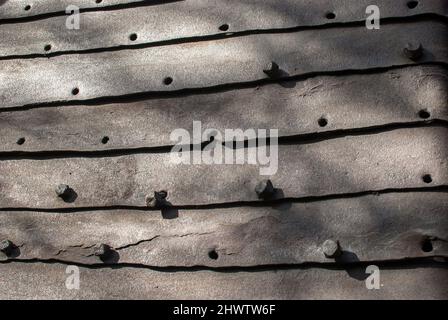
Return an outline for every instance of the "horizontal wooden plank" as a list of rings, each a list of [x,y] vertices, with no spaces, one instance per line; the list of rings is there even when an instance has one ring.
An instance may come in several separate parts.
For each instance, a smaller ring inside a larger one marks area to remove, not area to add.
[[[268,75],[264,72],[267,63],[274,61],[280,66],[281,76],[306,74],[316,72],[387,67],[414,63],[403,54],[403,49],[409,41],[423,43],[424,53],[419,62],[448,62],[448,45],[445,40],[448,28],[445,23],[430,21],[384,25],[373,32],[363,27],[350,27],[321,30],[309,30],[301,32],[270,34],[259,34],[213,41],[190,43],[134,50],[126,50],[88,54],[76,54],[45,58],[0,61],[0,104],[3,108],[58,101],[91,99],[107,96],[118,96],[144,92],[163,91],[173,91],[183,89],[208,87],[266,79]]]
[[[362,269],[336,270],[315,269],[225,273],[209,271],[187,272],[158,272],[150,270],[130,268],[108,269],[94,269],[80,268],[80,290],[67,290],[66,283],[68,276],[73,275],[73,271],[62,264],[48,264],[36,263],[30,264],[12,263],[10,264],[0,264],[0,299],[174,299],[448,299],[448,289],[445,284],[448,274],[448,270],[442,266],[397,269],[389,268],[380,269],[380,280],[383,285],[379,290],[367,290],[364,278],[368,275]]]
[[[298,197],[348,193],[391,188],[403,188],[446,185],[448,180],[446,149],[447,141],[447,127],[428,127],[424,128],[402,129],[371,135],[351,136],[300,145],[278,145],[278,157],[275,149],[263,159],[263,149],[237,149],[246,164],[213,164],[206,164],[210,157],[210,151],[195,151],[182,153],[188,160],[188,164],[174,162],[179,153],[150,153],[105,157],[34,159],[1,159],[0,164],[0,182],[1,190],[0,207],[15,207],[48,208],[122,205],[145,206],[145,195],[152,195],[153,191],[168,190],[168,200],[174,205],[191,205],[258,200],[254,188],[260,180],[270,177],[277,189],[276,197]],[[68,184],[77,194],[77,198],[69,204],[57,196],[54,190],[58,184]],[[224,148],[222,160],[225,155],[235,158],[234,149]],[[256,158],[257,164],[248,164],[248,151]],[[432,177],[428,184],[421,177],[429,173]],[[199,159],[200,164],[190,164]]]
[[[297,264],[311,262],[329,262],[350,263],[364,261],[394,260],[430,256],[448,256],[448,217],[445,212],[448,207],[448,193],[444,192],[394,193],[315,202],[286,204],[275,207],[240,207],[202,210],[172,210],[172,219],[165,219],[157,212],[123,210],[93,211],[69,213],[27,212],[0,212],[0,239],[10,239],[19,249],[9,258],[22,259],[54,259],[85,264],[122,263],[161,267],[172,266],[209,266],[213,267],[285,264]],[[324,254],[322,246],[326,239],[339,241],[343,254],[335,260],[327,258]],[[103,243],[114,249],[108,257],[100,258],[94,255],[95,247]]]
[[[280,3],[273,0],[246,0],[243,5],[239,0],[192,0],[188,1],[166,0],[113,0],[101,1],[79,0],[41,0],[35,3],[26,3],[22,1],[2,0],[0,4],[0,19],[9,19],[31,17],[64,12],[70,4],[89,11],[99,8],[97,10],[131,7],[126,11],[133,12],[137,17],[140,12],[144,12],[150,17],[149,21],[154,21],[152,32],[163,32],[158,23],[167,28],[176,28],[175,33],[181,28],[192,28],[183,20],[187,14],[191,14],[190,23],[197,22],[199,18],[202,24],[206,24],[210,21],[218,21],[231,24],[236,29],[256,22],[259,29],[266,25],[270,28],[282,28],[298,25],[317,25],[332,21],[343,22],[363,20],[365,16],[365,10],[371,3],[365,0],[319,0],[310,2],[306,0],[284,0]],[[428,13],[447,14],[443,0],[427,0],[419,2],[416,7],[410,8],[405,0],[397,1],[378,0],[374,3],[380,8],[382,17],[400,17]],[[246,21],[242,20],[235,12],[245,12]],[[336,16],[332,19],[325,18],[328,12],[333,12]],[[139,6],[138,10],[131,9],[134,6]],[[119,25],[122,21],[116,21]],[[166,22],[172,22],[171,26]]]
[[[253,30],[263,30],[322,25],[328,23],[336,23],[356,21],[364,21],[367,16],[366,8],[373,3],[368,0],[298,0],[263,0],[250,0],[242,2],[238,0],[188,0],[122,10],[85,12],[80,17],[80,30],[73,30],[66,27],[67,16],[64,15],[25,23],[4,25],[0,30],[0,56],[33,54],[104,48],[147,43],[154,43],[176,39],[215,35],[221,33],[232,33]],[[381,19],[392,17],[404,17],[430,13],[442,16],[448,15],[448,10],[443,0],[425,0],[412,9],[408,8],[405,1],[380,0],[375,2],[380,10]],[[22,4],[11,2],[8,9],[8,3],[0,7],[0,19],[10,16],[32,16],[43,12],[44,8],[48,10],[65,11],[67,4],[78,5],[72,0],[68,3],[58,1],[50,5],[49,1],[42,1],[32,5],[30,10],[25,11]],[[106,5],[113,5],[117,2],[104,1],[97,5],[94,1],[81,1],[81,7],[89,6],[94,7]],[[333,19],[326,18],[329,12],[336,14]],[[47,44],[53,46],[49,52],[44,49]],[[136,39],[129,39],[132,34],[137,35]],[[244,15],[234,14],[243,11]]]
[[[151,99],[137,102],[63,107],[49,107],[20,111],[0,112],[0,151],[84,151],[169,146],[177,142],[170,139],[170,133],[182,127],[192,133],[193,121],[201,121],[203,130],[212,128],[222,132],[226,129],[258,129],[279,128],[279,136],[288,136],[357,128],[379,126],[392,123],[400,123],[431,119],[448,120],[448,110],[445,105],[448,100],[448,74],[445,68],[431,66],[416,66],[375,74],[340,76],[321,76],[302,81],[291,81],[280,84],[271,84],[237,90],[229,90],[206,94]],[[327,119],[326,125],[318,124],[321,118]],[[22,137],[24,144],[17,143]]]

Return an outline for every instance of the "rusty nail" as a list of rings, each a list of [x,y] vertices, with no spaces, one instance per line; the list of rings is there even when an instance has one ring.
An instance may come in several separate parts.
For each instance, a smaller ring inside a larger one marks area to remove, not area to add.
[[[255,188],[255,191],[260,199],[265,199],[265,200],[273,197],[275,193],[275,190],[271,180],[267,179],[269,180],[263,180],[258,183]]]
[[[8,255],[9,254],[10,254],[13,248],[13,243],[9,240],[5,239],[0,242],[0,251]]]
[[[423,54],[423,47],[421,43],[407,43],[407,44],[403,50],[404,53],[406,57],[412,60],[417,60],[421,58]]]
[[[322,246],[322,249],[324,253],[327,258],[335,258],[341,255],[342,252],[340,246],[339,241],[336,241],[329,239],[325,241]]]

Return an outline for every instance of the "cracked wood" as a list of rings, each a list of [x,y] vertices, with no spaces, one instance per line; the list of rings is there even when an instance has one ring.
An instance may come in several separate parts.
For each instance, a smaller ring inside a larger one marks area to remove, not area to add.
[[[28,9],[22,2],[10,0],[0,0],[0,19],[26,18],[57,13],[64,14],[68,5],[74,5],[82,9],[97,10],[96,14],[100,17],[108,13],[113,16],[113,12],[101,12],[105,9],[121,8],[133,13],[130,17],[138,21],[135,17],[140,17],[139,13],[143,12],[154,21],[152,32],[162,33],[174,25],[192,32],[196,31],[200,26],[194,24],[201,18],[201,24],[208,24],[209,29],[201,29],[205,32],[210,32],[211,26],[216,28],[216,24],[211,25],[210,21],[218,21],[222,23],[230,23],[234,29],[228,31],[234,31],[242,29],[285,28],[305,25],[318,25],[330,22],[344,22],[365,20],[365,8],[372,3],[365,0],[284,0],[280,2],[273,0],[247,0],[243,2],[239,0],[191,0],[187,1],[165,0],[109,0],[98,3],[90,0],[41,0],[32,4]],[[410,10],[406,5],[407,1],[396,1],[378,0],[374,3],[380,8],[382,17],[402,17],[428,13],[447,15],[447,8],[443,0],[426,0]],[[336,15],[335,20],[328,20],[324,15],[332,10]],[[235,12],[245,12],[244,20]],[[195,29],[186,24],[187,21],[194,25]],[[187,12],[191,15],[190,19],[186,19]],[[164,19],[157,19],[160,15]],[[112,29],[103,29],[108,32]],[[172,31],[179,33],[178,29]],[[131,8],[138,5],[137,9]]]
[[[105,262],[109,264],[121,263],[160,267],[173,266],[208,266],[212,267],[298,264],[310,262],[327,263],[337,262],[345,264],[357,262],[388,260],[435,256],[448,257],[448,217],[445,212],[448,205],[448,192],[410,192],[406,193],[394,193],[303,203],[284,203],[271,207],[240,207],[197,210],[176,210],[166,211],[163,218],[158,211],[113,210],[66,213],[32,212],[0,212],[0,238],[9,239],[20,249],[12,258],[20,260],[38,259],[42,260],[55,259],[69,263],[102,264],[101,259],[93,255],[94,246],[103,243],[110,245],[115,252]],[[339,240],[343,252],[342,256],[334,260],[325,257],[320,245],[327,239]],[[429,252],[423,245],[426,240],[432,244]],[[216,257],[208,256],[214,250]]]
[[[266,79],[267,75],[263,71],[267,63],[274,60],[281,68],[281,77],[327,72],[381,68],[414,63],[403,55],[403,49],[408,41],[421,42],[425,50],[420,62],[448,63],[447,25],[441,22],[429,21],[384,25],[374,32],[363,27],[347,27],[323,30],[310,30],[291,33],[259,34],[213,41],[198,42],[142,49],[86,54],[76,54],[45,58],[0,61],[0,104],[4,108],[52,102],[91,99],[104,97],[130,95],[143,92],[166,91],[217,86],[227,84],[235,84]]]

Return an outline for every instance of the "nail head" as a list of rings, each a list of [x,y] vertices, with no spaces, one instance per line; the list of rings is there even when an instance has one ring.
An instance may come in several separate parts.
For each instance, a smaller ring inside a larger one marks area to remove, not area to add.
[[[257,193],[258,198],[263,199],[267,199],[273,196],[275,192],[275,190],[271,180],[267,179],[269,180],[263,180],[258,183],[255,188],[255,192]]]
[[[55,190],[56,194],[60,197],[67,196],[69,192],[70,187],[68,185],[64,184],[59,184],[56,188]]]
[[[334,258],[341,255],[342,252],[340,246],[339,241],[336,241],[329,239],[325,241],[322,246],[322,249],[324,253],[327,258]]]
[[[94,255],[99,257],[102,258],[106,258],[109,254],[111,251],[111,247],[106,244],[100,244],[94,248]]]

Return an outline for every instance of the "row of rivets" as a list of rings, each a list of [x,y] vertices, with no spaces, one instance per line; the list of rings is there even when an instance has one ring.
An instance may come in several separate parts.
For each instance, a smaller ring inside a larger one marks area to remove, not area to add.
[[[154,191],[154,196],[146,196],[146,203],[148,207],[155,208],[164,208],[170,205],[169,204],[166,199],[168,195],[168,192],[164,190],[160,191]],[[65,201],[70,201],[75,193],[75,191],[71,187],[66,184],[59,184],[55,189],[56,195]]]
[[[424,52],[423,47],[421,43],[407,43],[405,47],[403,48],[403,52],[404,56],[411,60],[416,61],[422,58]],[[277,63],[273,61],[267,63],[265,67],[263,68],[263,72],[269,76],[270,78],[274,78],[274,79],[279,77],[282,75],[282,71]]]
[[[322,244],[322,250],[326,258],[335,258],[339,257],[342,253],[342,250],[340,246],[339,241],[336,241],[329,239]]]
[[[323,243],[322,248],[323,252],[326,258],[336,258],[342,254],[342,249],[341,251],[340,245],[338,241],[331,240],[327,240]],[[114,251],[109,245],[102,243],[103,244],[96,245],[93,249],[93,255],[99,257],[103,262],[108,260],[112,255]],[[9,256],[12,252],[14,248],[13,243],[9,240],[2,240],[0,243],[0,251],[4,253],[5,255]]]
[[[409,59],[415,61],[419,60],[423,55],[423,47],[421,43],[407,43],[403,50],[403,54]],[[269,77],[273,79],[277,79],[283,76],[287,76],[288,74],[280,68],[278,64],[273,61],[269,61],[263,68],[263,72]],[[165,77],[162,82],[167,86],[172,84],[174,80],[172,77]],[[71,92],[74,96],[78,95],[80,91],[79,88],[74,88]],[[48,51],[51,50],[51,45],[47,45],[44,50]],[[17,144],[23,144],[24,140],[23,142]],[[104,144],[108,142],[103,142]]]
[[[103,261],[104,261],[108,260],[111,256],[113,252],[113,250],[109,245],[105,244],[98,244],[100,245],[96,245],[93,249],[93,255],[98,257]],[[5,239],[0,241],[0,252],[4,253],[5,255],[9,257],[13,253],[16,248],[12,241],[8,240],[9,239]]]
[[[325,257],[330,258],[335,258],[341,255],[342,251],[340,245],[338,241],[331,240],[327,240],[322,244],[322,249]],[[103,261],[108,260],[114,251],[109,245],[101,243],[103,244],[96,245],[93,250],[93,255],[99,257]],[[0,251],[8,256],[13,252],[14,246],[11,241],[7,239],[0,241]]]
[[[275,200],[276,196],[277,190],[274,186],[271,180],[267,179],[268,180],[263,180],[257,183],[255,187],[255,192],[258,198],[266,201],[271,200]],[[167,200],[168,192],[164,190],[159,191],[154,191],[154,194],[151,196],[148,195],[145,199],[147,206],[151,208],[162,209],[170,206],[170,204]],[[62,199],[67,202],[73,199],[76,194],[74,190],[65,184],[61,184],[56,187],[55,191],[58,197]],[[422,178],[425,183],[429,183],[432,182],[432,178],[430,174],[425,174]]]

